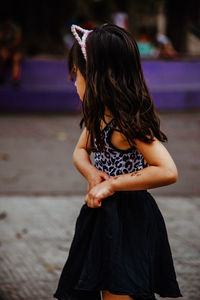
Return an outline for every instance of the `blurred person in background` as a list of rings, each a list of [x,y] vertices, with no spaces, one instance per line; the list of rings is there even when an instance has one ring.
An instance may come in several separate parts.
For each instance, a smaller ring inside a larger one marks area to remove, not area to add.
[[[178,54],[174,48],[171,41],[170,40],[165,34],[161,33],[159,33],[156,26],[152,26],[150,27],[149,28],[149,32],[150,38],[153,44],[154,44],[158,51],[158,57],[161,58],[174,58],[178,57]]]
[[[112,23],[126,30],[128,30],[128,14],[126,13],[122,4],[117,4],[114,12],[111,16]]]
[[[159,33],[157,35],[157,40],[159,44],[159,57],[162,58],[174,58],[178,57],[178,54],[174,48],[170,40],[166,35]]]
[[[138,35],[137,42],[141,57],[146,58],[174,58],[178,57],[178,55],[172,44],[170,40],[166,35],[159,33],[158,34],[157,27],[155,26],[148,26],[150,27],[145,26],[141,26],[138,30]]]
[[[141,26],[140,28],[139,26],[137,37],[137,43],[141,57],[144,58],[157,58],[159,54],[159,53],[156,41],[155,36],[149,33],[148,28],[145,26]]]
[[[12,20],[9,18],[7,18],[0,21],[0,84],[3,84],[5,81],[5,75],[7,67],[11,64],[12,64],[12,83],[13,87],[18,87],[20,78],[21,68],[22,52],[20,48],[21,45],[22,35],[20,27]]]

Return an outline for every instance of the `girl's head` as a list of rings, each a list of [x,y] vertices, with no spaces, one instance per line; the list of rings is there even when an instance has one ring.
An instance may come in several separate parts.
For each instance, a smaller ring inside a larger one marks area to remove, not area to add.
[[[112,80],[114,85],[118,81],[126,79],[130,81],[132,76],[138,76],[141,68],[140,59],[137,44],[133,37],[130,33],[119,27],[111,24],[105,24],[94,29],[88,36],[86,42],[86,50],[87,62],[84,56],[80,45],[76,40],[69,54],[69,67],[71,79],[77,75],[76,71],[79,70],[86,81],[86,71],[88,76],[93,78],[94,76],[108,78]],[[99,78],[95,78],[97,82]],[[86,69],[86,64],[87,66],[87,72]]]
[[[105,24],[94,29],[87,37],[86,44],[86,60],[84,57],[82,49],[76,40],[69,54],[69,60],[68,62],[71,80],[78,75],[76,84],[78,90],[78,79],[81,78],[83,85],[81,97],[83,101],[83,121],[90,133],[91,137],[91,142],[95,138],[99,150],[103,150],[104,146],[103,138],[100,129],[100,123],[104,118],[105,109],[107,108],[117,123],[119,129],[128,139],[130,145],[134,145],[134,138],[138,138],[146,142],[152,142],[155,135],[160,141],[166,141],[167,137],[160,131],[160,126],[159,119],[155,110],[154,105],[145,82],[141,64],[139,51],[135,40],[131,34],[125,30],[113,24]]]

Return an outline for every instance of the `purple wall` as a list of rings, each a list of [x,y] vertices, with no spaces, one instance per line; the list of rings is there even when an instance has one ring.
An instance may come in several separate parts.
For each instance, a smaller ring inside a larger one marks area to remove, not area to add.
[[[81,110],[81,103],[76,93],[76,90],[68,78],[67,64],[66,60],[36,59],[25,59],[22,64],[21,81],[21,86],[17,89],[12,89],[10,81],[10,73],[8,72],[8,79],[5,85],[0,86],[0,110],[10,112],[75,112]],[[200,60],[186,60],[184,61],[143,61],[143,67],[146,81],[158,110],[167,110],[171,109],[175,110],[192,109],[200,108]]]

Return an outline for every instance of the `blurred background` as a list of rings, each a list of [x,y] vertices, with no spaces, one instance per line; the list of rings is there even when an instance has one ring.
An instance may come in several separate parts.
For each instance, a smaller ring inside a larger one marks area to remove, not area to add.
[[[73,23],[88,29],[92,29],[101,24],[111,22],[130,31],[134,36],[138,44],[146,81],[160,116],[162,129],[168,137],[169,142],[165,144],[178,167],[179,179],[175,184],[151,190],[165,218],[168,231],[178,279],[184,300],[200,300],[200,245],[199,241],[200,219],[200,88],[200,0],[128,0],[118,1],[114,0],[34,1],[1,1],[0,10],[0,231],[0,252],[1,256],[0,277],[0,299],[52,299],[61,270],[67,257],[74,230],[75,222],[87,191],[87,184],[72,164],[72,154],[81,132],[79,125],[81,117],[81,104],[73,84],[69,79],[67,67],[67,58],[68,52],[74,41],[70,29]]]
[[[70,45],[70,38],[66,35],[70,34],[70,25],[73,23],[79,24],[89,29],[106,22],[113,22],[125,27],[133,33],[140,41],[144,34],[155,47],[158,42],[166,42],[168,37],[177,52],[179,56],[187,56],[200,55],[199,50],[199,1],[193,0],[189,1],[169,0],[152,0],[134,1],[126,0],[122,1],[118,0],[110,0],[106,1],[100,0],[83,0],[50,2],[46,0],[36,1],[9,1],[2,1],[0,14],[1,22],[8,20],[16,25],[17,30],[22,34],[21,48],[25,56],[46,55],[51,55],[62,56],[66,54],[66,46]],[[165,38],[160,36],[165,34]],[[159,35],[156,40],[156,34]]]

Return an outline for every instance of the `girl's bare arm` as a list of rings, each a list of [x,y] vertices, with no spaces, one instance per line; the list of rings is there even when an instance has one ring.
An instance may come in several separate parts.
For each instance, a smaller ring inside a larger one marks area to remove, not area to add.
[[[149,189],[163,186],[171,184],[177,182],[178,174],[176,166],[168,151],[158,139],[154,138],[154,142],[150,144],[145,143],[139,140],[135,140],[136,144],[136,148],[141,152],[147,162],[148,162],[149,166],[141,170],[132,173],[116,176],[109,179],[112,191],[133,190],[138,190]]]
[[[74,164],[81,174],[86,178],[91,169],[92,171],[94,167],[91,162],[90,157],[91,150],[90,149],[90,140],[88,140],[88,151],[86,148],[88,133],[87,129],[85,127],[82,133],[74,150],[73,155],[73,160]]]
[[[101,171],[98,170],[92,163],[90,159],[91,148],[91,144],[89,134],[86,128],[85,128],[82,133],[80,137],[73,153],[73,160],[74,164],[79,171],[88,181],[88,189],[90,189],[95,185],[100,182],[106,179],[109,179],[109,176],[105,173]],[[88,150],[86,146],[87,144],[87,136],[88,138]]]

